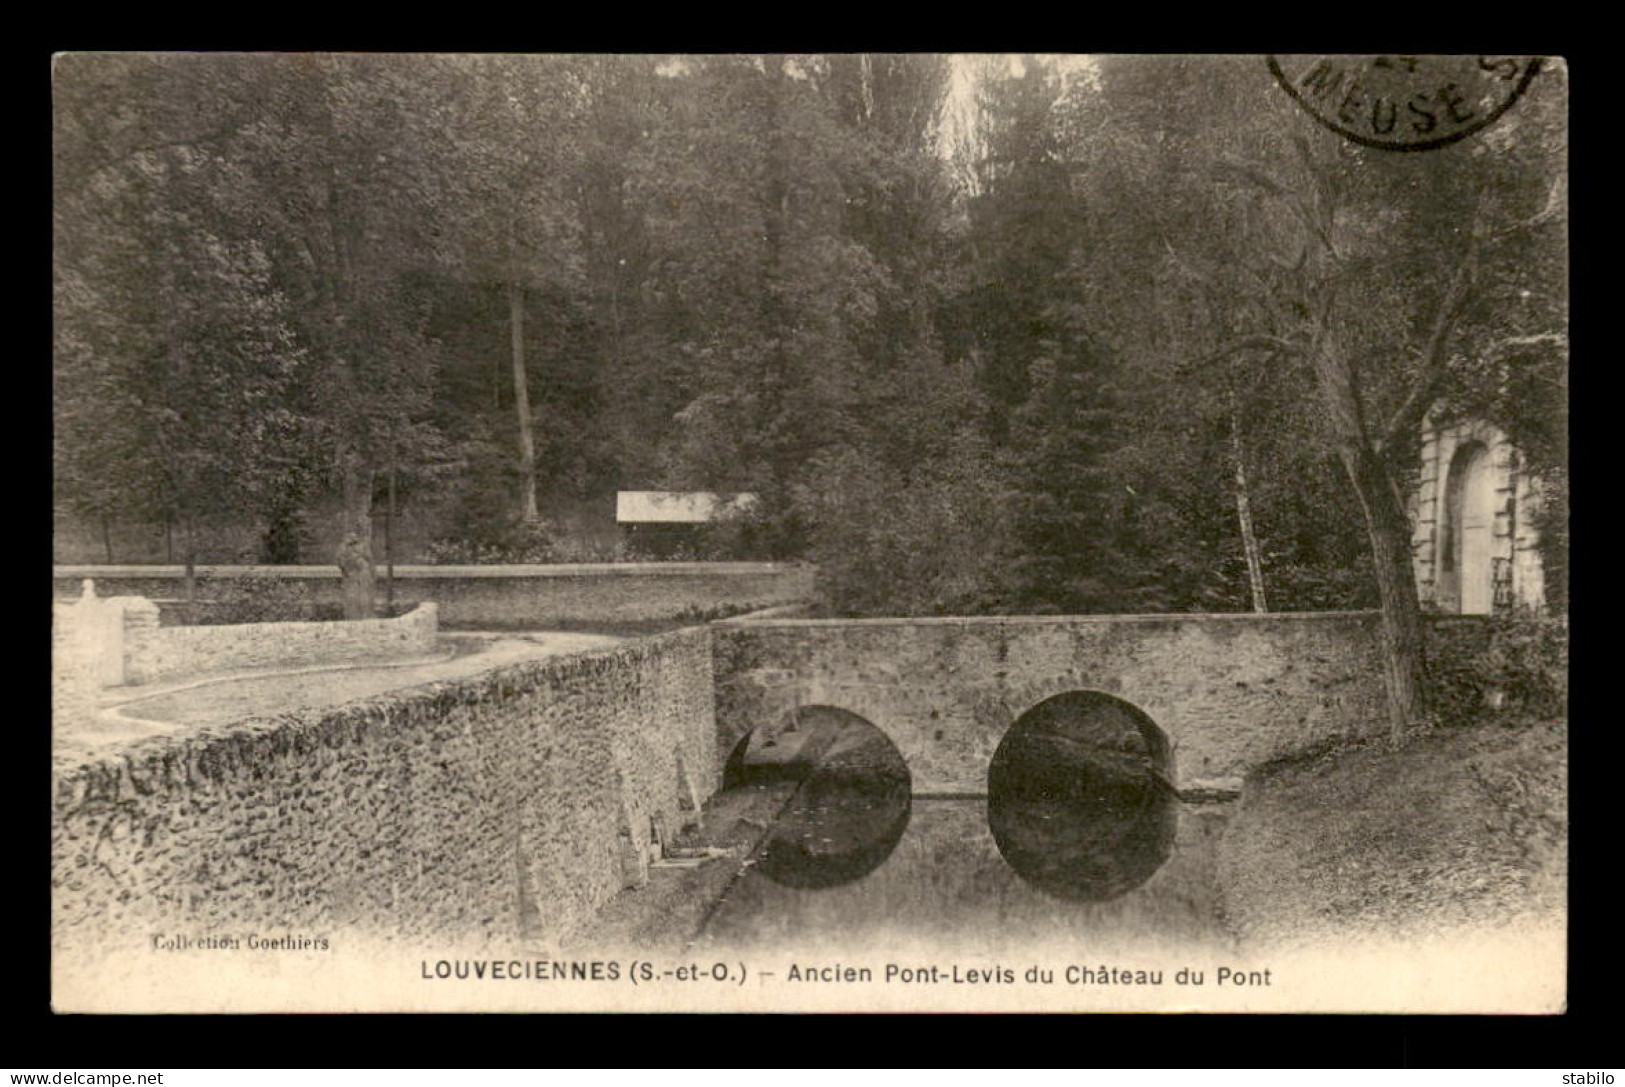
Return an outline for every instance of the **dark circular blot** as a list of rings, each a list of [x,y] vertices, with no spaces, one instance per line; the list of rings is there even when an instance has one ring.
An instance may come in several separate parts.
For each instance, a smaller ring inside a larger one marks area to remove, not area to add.
[[[988,773],[989,826],[1003,858],[1027,882],[1056,897],[1084,901],[1108,901],[1140,886],[1165,863],[1172,851],[1178,818],[1178,799],[1169,778],[1170,752],[1166,737],[1148,716],[1127,702],[1099,692],[1075,691],[1051,697],[1018,718],[996,750]]]
[[[802,707],[796,714],[798,757],[785,764],[800,783],[758,854],[755,869],[780,885],[801,889],[824,889],[851,882],[877,869],[893,852],[909,823],[912,797],[911,777],[901,753],[884,733],[860,716],[831,706]]]
[[[1270,55],[1266,62],[1281,87],[1322,125],[1361,145],[1391,151],[1423,151],[1442,147],[1482,131],[1501,117],[1522,95],[1540,68],[1541,58],[1529,56],[1471,55]]]

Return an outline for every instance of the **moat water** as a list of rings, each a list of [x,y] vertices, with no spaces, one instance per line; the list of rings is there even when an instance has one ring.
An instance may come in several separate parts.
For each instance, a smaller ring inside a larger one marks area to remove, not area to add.
[[[1022,876],[1003,857],[989,827],[985,799],[915,800],[906,829],[889,855],[867,874],[833,886],[798,886],[775,879],[758,861],[730,890],[708,921],[696,947],[782,950],[819,955],[902,949],[927,941],[935,947],[997,952],[1061,944],[1102,954],[1120,950],[1175,953],[1195,947],[1222,950],[1231,945],[1220,919],[1215,868],[1216,848],[1227,814],[1223,805],[1179,805],[1175,840],[1169,858],[1141,885],[1102,902],[1063,897]]]
[[[1162,778],[1118,751],[1086,748],[1057,752],[1050,736],[994,766],[989,796],[912,796],[900,758],[874,743],[849,745],[809,773],[744,871],[710,912],[694,950],[794,951],[799,958],[908,953],[912,948],[982,954],[1063,948],[1087,957],[1122,952],[1158,957],[1196,950],[1221,952],[1234,946],[1222,922],[1217,870],[1218,844],[1230,812],[1227,804],[1183,804]]]

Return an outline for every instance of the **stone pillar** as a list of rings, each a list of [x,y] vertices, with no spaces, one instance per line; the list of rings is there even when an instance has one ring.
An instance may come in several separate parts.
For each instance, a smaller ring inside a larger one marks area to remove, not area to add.
[[[413,648],[425,653],[433,651],[436,647],[438,635],[438,605],[432,602],[424,602],[419,604],[407,618],[414,624],[412,642]]]
[[[151,601],[141,597],[117,597],[106,600],[111,619],[103,625],[109,634],[110,644],[104,646],[103,658],[110,674],[116,665],[117,678],[109,685],[142,683],[151,678],[155,667],[151,657],[159,628],[159,607]]]
[[[674,751],[679,829],[684,832],[700,828],[703,824],[703,802],[688,769],[680,746]]]
[[[618,839],[620,882],[622,890],[644,886],[647,882],[651,850],[650,846],[651,825],[646,815],[629,807],[623,800]]]
[[[1528,473],[1519,471],[1517,479],[1516,508],[1517,512],[1514,527],[1514,586],[1517,606],[1539,612],[1545,611],[1544,575],[1539,533],[1533,522],[1540,508],[1540,493],[1536,482]]]
[[[1513,609],[1515,602],[1515,529],[1519,514],[1516,501],[1516,489],[1520,465],[1515,449],[1504,435],[1497,434],[1498,440],[1493,446],[1496,493],[1496,504],[1493,531],[1493,613],[1504,614]]]
[[[1438,524],[1440,517],[1440,494],[1443,484],[1443,471],[1439,460],[1441,436],[1437,429],[1430,427],[1424,432],[1413,512],[1413,561],[1419,600],[1425,609],[1435,605],[1437,595]]]

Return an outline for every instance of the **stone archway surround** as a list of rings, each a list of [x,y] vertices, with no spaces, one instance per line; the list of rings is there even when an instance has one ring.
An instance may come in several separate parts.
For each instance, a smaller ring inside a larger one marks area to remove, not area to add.
[[[1459,581],[1445,566],[1453,545],[1459,547],[1460,540],[1452,538],[1451,507],[1453,471],[1470,466],[1459,456],[1475,446],[1484,447],[1491,489],[1487,547],[1490,568],[1487,607],[1482,599],[1467,601],[1470,607],[1484,607],[1482,613],[1500,613],[1516,607],[1538,610],[1544,605],[1544,582],[1539,549],[1539,537],[1531,520],[1539,502],[1536,486],[1522,469],[1518,452],[1504,433],[1488,423],[1469,421],[1430,428],[1425,432],[1416,487],[1412,497],[1413,557],[1419,598],[1424,608],[1449,614],[1463,612]]]

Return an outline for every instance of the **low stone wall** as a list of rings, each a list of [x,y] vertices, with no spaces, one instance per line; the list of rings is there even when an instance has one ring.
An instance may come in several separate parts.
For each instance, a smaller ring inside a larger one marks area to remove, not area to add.
[[[790,726],[796,706],[826,704],[861,715],[890,736],[910,766],[915,792],[979,792],[985,789],[988,764],[1002,737],[1018,716],[1047,698],[1069,690],[1099,690],[1125,699],[1150,715],[1172,744],[1178,786],[1234,788],[1245,773],[1261,764],[1336,739],[1373,733],[1386,727],[1376,612],[1347,613],[831,620],[735,620],[716,624],[719,759],[751,729],[781,730]]]
[[[459,628],[544,628],[554,625],[706,619],[808,599],[813,589],[813,567],[804,564],[740,562],[676,562],[499,566],[396,566],[393,597],[398,606],[433,601],[439,605],[442,626]],[[274,578],[297,588],[311,608],[337,606],[341,597],[337,567],[307,566],[198,566],[200,601],[229,598],[233,584],[244,578]],[[177,566],[56,566],[53,574],[58,597],[76,596],[81,579],[93,578],[102,592],[141,596],[161,601],[182,596],[185,570]],[[376,596],[381,606],[386,597],[381,566]]]
[[[89,757],[59,756],[55,769],[52,837],[53,937],[58,950],[72,955],[140,951],[159,934],[360,938],[428,950],[557,942],[622,887],[642,880],[654,838],[673,834],[717,787],[710,631],[694,629],[626,643],[606,651],[518,664],[463,681],[434,684],[347,706],[148,739]]]
[[[438,635],[437,606],[425,602],[406,615],[393,619],[321,622],[161,627],[156,607],[126,607],[123,643],[123,683],[140,684],[181,677],[279,666],[340,663],[422,656],[436,650]]]
[[[83,616],[75,606],[54,602],[52,618],[52,719],[55,724],[87,720],[95,713],[96,695],[100,685],[96,673],[95,647],[92,632],[86,629]]]

